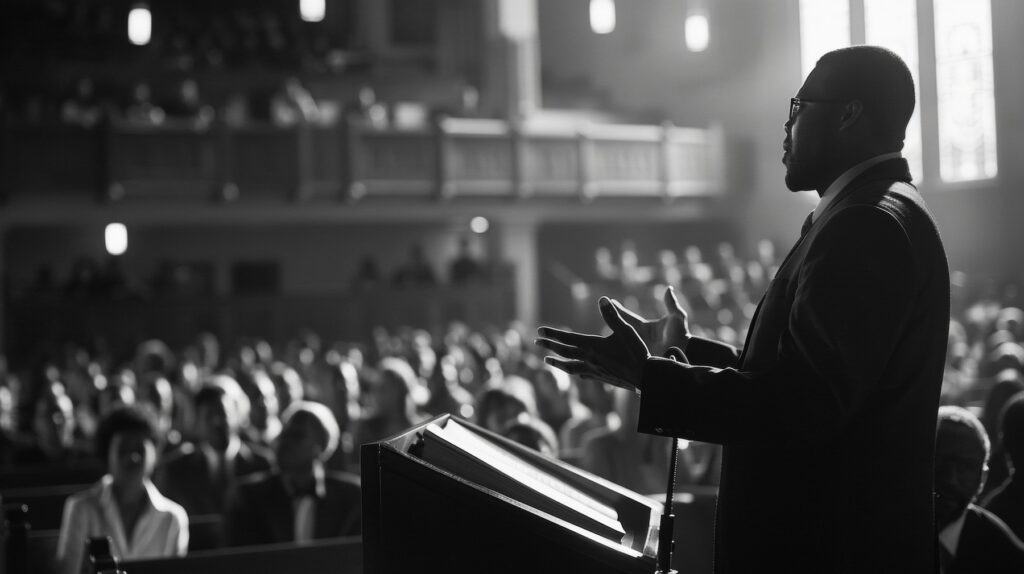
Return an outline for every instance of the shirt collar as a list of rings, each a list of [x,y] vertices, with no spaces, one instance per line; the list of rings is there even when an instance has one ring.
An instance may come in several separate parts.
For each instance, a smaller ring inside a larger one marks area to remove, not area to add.
[[[858,176],[865,172],[871,167],[886,160],[895,159],[902,157],[900,151],[878,155],[863,161],[848,169],[829,185],[813,212],[812,221],[816,221],[824,212],[827,207],[839,194],[842,190]]]
[[[147,505],[157,511],[168,511],[170,501],[163,496],[149,478],[143,480],[147,496]],[[109,507],[116,503],[113,492],[113,477],[109,474],[105,474],[101,480],[101,488],[99,497],[101,504],[105,507]]]
[[[948,525],[940,531],[938,537],[940,543],[949,552],[950,556],[955,557],[957,549],[964,525],[966,517],[966,511],[961,514],[959,518]]]

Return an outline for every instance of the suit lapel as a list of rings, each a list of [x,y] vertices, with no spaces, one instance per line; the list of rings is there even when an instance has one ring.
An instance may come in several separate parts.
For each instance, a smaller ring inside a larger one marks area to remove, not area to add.
[[[281,474],[275,474],[274,479],[270,481],[266,502],[267,506],[266,516],[268,529],[273,533],[275,540],[293,541],[294,537],[295,514],[292,501],[286,489]]]
[[[827,214],[834,211],[836,207],[855,194],[858,189],[875,181],[901,181],[911,185],[911,176],[907,161],[901,157],[884,161],[870,168],[852,180],[840,193],[836,200],[829,205],[815,222],[815,227],[825,219]],[[746,337],[739,359],[738,365],[742,369],[753,332],[764,301],[775,285],[774,279],[769,285],[761,299],[749,324]],[[809,228],[802,233],[778,268],[777,274],[781,272],[790,259],[800,246],[806,236],[812,232]]]

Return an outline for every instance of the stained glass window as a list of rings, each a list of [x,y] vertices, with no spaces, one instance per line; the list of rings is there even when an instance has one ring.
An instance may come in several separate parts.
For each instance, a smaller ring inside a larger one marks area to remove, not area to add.
[[[801,54],[803,78],[807,77],[818,59],[827,52],[850,45],[850,17],[848,0],[800,0],[799,10],[800,20]]]
[[[958,182],[993,178],[997,173],[995,111],[992,52],[991,0],[932,0],[934,9],[935,67],[937,101],[928,107],[936,111],[924,119],[938,133],[939,175],[943,181]],[[862,0],[864,22],[863,37],[852,37],[851,6],[855,0],[800,0],[800,25],[803,74],[805,78],[821,55],[830,50],[850,45],[851,41],[885,46],[900,55],[908,64],[917,85],[918,104],[908,126],[903,152],[916,181],[924,178],[919,70],[921,66],[919,51],[917,0]],[[930,68],[932,61],[923,63]]]
[[[918,103],[908,125],[902,153],[907,160],[912,174],[915,180],[920,180],[923,175],[922,159],[921,114],[919,81],[918,26],[916,0],[864,0],[865,36],[865,43],[886,47],[901,57],[910,69],[914,79]]]
[[[936,55],[936,69],[940,173],[944,181],[954,182],[993,178],[997,173],[995,110],[992,53],[991,9],[989,0],[934,0]]]

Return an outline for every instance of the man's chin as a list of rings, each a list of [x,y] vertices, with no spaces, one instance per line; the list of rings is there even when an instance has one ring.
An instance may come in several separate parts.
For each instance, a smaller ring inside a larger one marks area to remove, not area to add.
[[[785,179],[785,183],[788,189],[792,192],[797,192],[813,190],[817,188],[813,184],[809,182],[809,178],[793,169],[787,169]]]

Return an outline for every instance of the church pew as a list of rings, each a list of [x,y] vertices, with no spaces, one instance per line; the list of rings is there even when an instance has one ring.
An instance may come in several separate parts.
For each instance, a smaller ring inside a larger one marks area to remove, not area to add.
[[[126,574],[174,574],[182,572],[193,574],[223,574],[227,572],[259,572],[268,574],[298,572],[305,574],[362,574],[362,537],[351,537],[317,541],[306,544],[290,543],[200,551],[178,558],[121,561],[118,568]]]
[[[4,468],[0,473],[0,494],[12,489],[30,488],[74,484],[83,484],[95,482],[105,473],[105,467],[98,462],[94,463],[78,463],[70,465],[45,465],[27,466],[15,468]]]
[[[5,504],[22,504],[28,506],[28,519],[34,530],[59,529],[65,500],[71,495],[91,487],[92,483],[88,484],[68,484],[53,486],[44,486],[32,488],[22,488],[5,490],[0,494]]]

